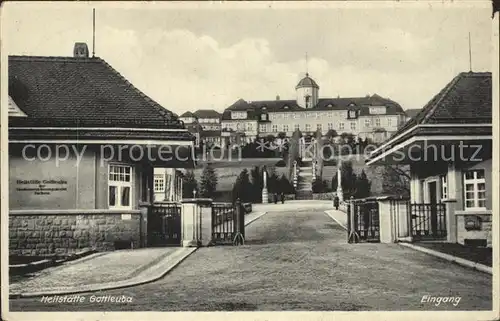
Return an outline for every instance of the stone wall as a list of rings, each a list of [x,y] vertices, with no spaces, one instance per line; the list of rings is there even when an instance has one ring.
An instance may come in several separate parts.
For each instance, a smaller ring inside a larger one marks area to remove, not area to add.
[[[9,255],[46,255],[57,254],[61,255],[74,253],[86,248],[91,248],[101,251],[114,250],[117,246],[116,242],[131,242],[133,248],[140,247],[141,241],[141,217],[140,211],[129,211],[125,214],[106,211],[100,211],[62,212],[42,213],[23,211],[15,211],[9,215]]]
[[[333,200],[333,193],[313,193],[313,200]]]
[[[492,215],[484,214],[478,215],[456,215],[457,223],[457,242],[464,245],[466,240],[486,240],[488,248],[492,246]],[[480,221],[479,228],[478,230],[466,230],[465,226],[466,218],[470,216],[478,217]]]

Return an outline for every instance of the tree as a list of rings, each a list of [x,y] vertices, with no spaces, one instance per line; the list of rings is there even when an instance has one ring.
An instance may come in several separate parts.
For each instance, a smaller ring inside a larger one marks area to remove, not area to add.
[[[278,183],[279,183],[279,178],[274,167],[270,167],[268,171],[267,182],[267,187],[269,192],[272,193],[277,193],[281,192],[279,190],[280,187]]]
[[[286,133],[284,132],[279,132],[277,136],[278,138],[282,139],[282,140],[286,138]]]
[[[261,200],[261,195],[263,187],[263,181],[262,172],[258,166],[255,166],[250,172],[252,188],[251,189],[252,197],[252,202],[255,203],[259,203]]]
[[[355,193],[354,197],[358,199],[361,198],[365,198],[370,196],[371,184],[364,170],[362,170],[362,172],[357,176],[355,186]]]
[[[330,192],[327,181],[325,180],[316,179],[312,184],[312,187],[313,193],[325,193]]]
[[[193,198],[194,196],[193,192],[194,190],[198,190],[198,184],[193,171],[189,169],[183,177],[183,183],[182,188],[183,186],[183,192],[182,197],[185,198]]]
[[[295,193],[293,185],[286,177],[284,173],[280,178],[279,180],[280,190],[282,192],[285,194],[293,194]]]
[[[214,168],[209,165],[206,165],[203,170],[201,177],[200,188],[200,196],[202,197],[211,198],[213,197],[217,187],[218,179],[217,175],[214,169]]]
[[[408,198],[410,195],[410,181],[409,166],[395,165],[385,165],[383,169],[382,176],[382,189],[384,194],[391,195],[398,195],[404,198]]]
[[[251,194],[247,192],[250,190],[252,186],[250,182],[248,170],[244,168],[237,178],[234,185],[233,184],[232,194],[232,198],[234,203],[238,198],[243,202],[251,202]]]
[[[326,137],[330,139],[333,138],[337,137],[338,136],[338,132],[337,134],[336,130],[332,129],[329,129],[326,134]]]

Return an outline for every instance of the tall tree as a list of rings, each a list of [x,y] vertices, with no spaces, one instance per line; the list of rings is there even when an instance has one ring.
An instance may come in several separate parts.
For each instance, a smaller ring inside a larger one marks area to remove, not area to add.
[[[365,198],[370,196],[371,184],[364,170],[362,170],[362,172],[357,176],[355,186],[355,193],[354,197],[359,199],[360,198]]]
[[[198,184],[193,171],[188,169],[186,173],[183,177],[183,186],[182,184],[183,193],[182,197],[185,198],[193,198],[194,196],[194,190],[198,190]]]
[[[201,177],[200,188],[200,196],[203,197],[211,198],[214,196],[216,189],[218,181],[218,178],[214,168],[209,165],[206,165],[203,170]]]
[[[408,198],[410,195],[410,179],[409,166],[399,165],[387,165],[383,167],[382,178],[382,185],[383,193],[389,195],[398,195],[404,198]]]
[[[263,185],[263,181],[262,172],[259,166],[255,166],[250,172],[251,180],[252,187],[250,191],[248,191],[252,193],[252,201],[253,203],[257,203],[261,201],[261,196]]]
[[[252,202],[251,195],[251,194],[247,192],[251,189],[251,184],[250,182],[248,170],[244,168],[237,178],[233,186],[232,193],[232,198],[234,202],[235,200],[239,198],[242,202]]]

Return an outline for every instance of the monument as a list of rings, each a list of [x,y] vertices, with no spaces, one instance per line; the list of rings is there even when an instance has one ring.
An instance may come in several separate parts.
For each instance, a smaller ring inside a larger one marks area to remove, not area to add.
[[[342,163],[340,159],[338,163],[337,178],[337,188],[336,192],[339,199],[339,203],[341,203],[344,201],[343,197],[342,184],[341,186],[342,177],[342,173],[341,169],[342,167]]]
[[[263,169],[263,181],[262,198],[262,202],[263,204],[267,204],[268,202],[268,198],[267,181],[267,170],[265,166]]]

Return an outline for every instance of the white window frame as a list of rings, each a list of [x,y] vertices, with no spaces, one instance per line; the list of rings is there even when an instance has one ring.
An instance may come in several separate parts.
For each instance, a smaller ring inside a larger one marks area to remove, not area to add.
[[[305,129],[306,133],[307,131],[311,131],[311,125],[309,124],[305,124]]]
[[[322,131],[322,125],[323,124],[319,123],[317,125],[317,130],[320,129],[318,130]]]
[[[289,128],[287,124],[284,124],[283,127],[283,132],[285,132],[285,133],[289,131]]]
[[[387,118],[387,121],[388,127],[392,127],[392,118]]]
[[[109,164],[107,176],[108,180],[107,196],[108,208],[111,209],[132,209],[133,200],[134,194],[134,182],[133,184],[134,172],[133,167],[129,165],[119,164]],[[126,187],[130,187],[129,200],[129,205],[121,205],[121,190]],[[129,168],[129,181],[122,181],[119,176],[119,180],[115,180],[111,178],[111,175],[116,175],[121,176],[122,174],[119,170],[119,172],[112,171],[112,169],[116,169],[118,168],[123,168],[123,174],[126,179],[126,169]],[[115,205],[111,205],[109,201],[109,192],[111,185],[116,187],[115,201]]]
[[[332,123],[328,123],[328,130],[330,130],[334,129],[334,124]]]
[[[367,128],[371,127],[371,119],[365,119],[365,127]]]
[[[463,172],[463,191],[464,203],[463,201],[464,210],[468,211],[481,210],[486,210],[486,188],[485,169],[475,169],[473,170],[468,170]],[[474,196],[471,200],[467,198],[467,185],[472,185],[473,187],[472,191]],[[468,207],[467,205],[468,200],[473,201],[474,206]],[[479,190],[478,185],[480,184],[484,184],[485,188],[484,190]],[[479,199],[479,192],[484,192],[485,195],[484,198]],[[472,172],[474,177],[470,178],[466,178],[467,173]],[[484,206],[479,206],[479,201],[484,201]],[[482,178],[478,178],[478,173],[482,171]]]
[[[339,122],[339,130],[344,130],[344,123],[343,122]]]
[[[355,121],[351,121],[350,124],[350,129],[355,131],[356,129],[356,122]]]
[[[164,193],[166,189],[165,188],[165,183],[166,183],[164,174],[154,174],[154,192],[157,193]],[[210,138],[207,139],[210,141]]]
[[[381,119],[379,118],[375,118],[375,127],[381,127]]]
[[[296,129],[300,130],[300,124],[295,124],[294,126],[294,130],[298,130]]]
[[[272,127],[272,132],[278,132],[278,126],[275,124],[273,124]]]
[[[260,124],[259,128],[260,130],[260,132],[266,132],[266,125],[264,124]]]

